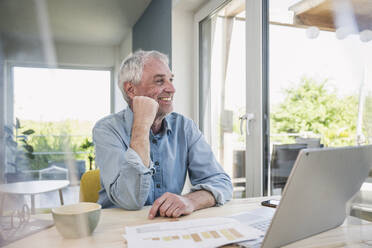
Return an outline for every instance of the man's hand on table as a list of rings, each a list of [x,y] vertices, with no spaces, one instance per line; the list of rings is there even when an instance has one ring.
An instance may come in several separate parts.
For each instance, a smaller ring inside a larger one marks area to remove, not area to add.
[[[182,196],[167,192],[160,197],[156,200],[155,201],[152,207],[149,212],[149,219],[153,219],[159,211],[159,215],[163,217],[172,217],[176,218],[182,215],[186,215],[191,213],[195,211],[195,207],[193,203],[190,199],[185,196]]]
[[[153,219],[158,212],[160,216],[167,217],[171,217],[176,218],[182,215],[187,215],[197,210],[209,207],[215,206],[216,202],[214,197],[209,191],[203,190],[198,190],[183,196],[167,192],[165,193],[155,201],[152,207],[149,212],[149,219]]]

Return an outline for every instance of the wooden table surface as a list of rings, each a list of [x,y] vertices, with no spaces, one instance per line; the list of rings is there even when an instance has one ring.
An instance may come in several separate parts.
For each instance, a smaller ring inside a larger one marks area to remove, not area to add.
[[[80,239],[64,239],[57,231],[55,227],[47,229],[6,246],[7,248],[18,247],[36,247],[40,248],[61,247],[80,247],[82,248],[87,247],[91,248],[98,247],[126,247],[126,243],[122,236],[125,232],[124,230],[125,226],[130,226],[156,222],[169,221],[169,218],[158,217],[154,220],[147,219],[148,212],[151,207],[147,206],[139,211],[128,211],[120,209],[102,209],[100,221],[92,236]],[[326,248],[345,247],[367,247],[372,244],[372,223],[352,217],[348,217],[343,225],[339,227],[317,235],[291,244],[285,247],[307,247],[318,248],[322,247]],[[267,199],[267,197],[262,198],[236,199],[228,203],[221,207],[215,207],[194,212],[193,214],[179,218],[181,220],[185,220],[208,217],[225,216],[254,209],[260,206],[261,201]],[[49,214],[35,215],[35,217],[43,219],[50,219],[53,217]]]

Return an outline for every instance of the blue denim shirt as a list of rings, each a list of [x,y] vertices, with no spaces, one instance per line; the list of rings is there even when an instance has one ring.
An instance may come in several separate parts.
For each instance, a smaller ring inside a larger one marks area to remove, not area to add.
[[[213,154],[211,148],[193,121],[177,113],[172,113],[166,116],[162,124],[162,131],[158,134],[149,133],[150,145],[150,168],[146,167],[137,153],[129,147],[130,143],[133,118],[133,112],[129,107],[120,112],[106,117],[97,122],[93,130],[93,139],[96,151],[96,164],[100,168],[101,186],[98,203],[105,207],[119,207],[129,210],[136,210],[141,208],[145,205],[152,205],[154,201],[166,192],[181,194],[185,183],[186,176],[188,171],[192,186],[191,191],[206,190],[212,193],[217,205],[221,205],[232,198],[232,186],[230,177],[225,173]]]

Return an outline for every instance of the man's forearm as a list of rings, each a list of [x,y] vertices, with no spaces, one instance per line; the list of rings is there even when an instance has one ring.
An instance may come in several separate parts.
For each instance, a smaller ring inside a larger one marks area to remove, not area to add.
[[[96,150],[96,164],[100,165],[100,174],[102,185],[106,192],[107,196],[112,203],[119,207],[130,210],[137,210],[143,207],[148,197],[151,187],[152,176],[147,173],[148,169],[142,165],[142,161],[137,152],[133,149],[127,147],[122,143],[122,139],[118,134],[117,130],[113,130],[111,127],[111,123],[101,122],[93,128],[93,138]]]
[[[197,190],[199,191],[195,191],[186,195],[183,195],[191,201],[194,207],[194,210],[197,210],[214,206],[216,205],[216,202],[214,197],[209,191],[203,190]]]
[[[130,147],[139,155],[143,163],[146,167],[150,167],[150,150],[149,135],[150,129],[154,121],[157,111],[159,104],[153,99],[148,97],[142,96],[136,96],[131,100],[134,101],[130,104],[134,115],[133,120],[131,139]]]
[[[150,166],[150,153],[149,132],[149,128],[133,125],[132,130],[132,132],[130,146],[134,151],[136,151],[142,160],[143,164],[148,167]]]

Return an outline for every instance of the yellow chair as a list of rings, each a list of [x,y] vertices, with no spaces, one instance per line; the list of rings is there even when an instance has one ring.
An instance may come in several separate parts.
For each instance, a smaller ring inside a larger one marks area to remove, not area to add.
[[[97,170],[93,170],[85,172],[82,177],[80,183],[80,189],[79,198],[80,202],[97,202],[99,195],[98,193],[101,188],[100,181],[100,169],[95,169]]]

